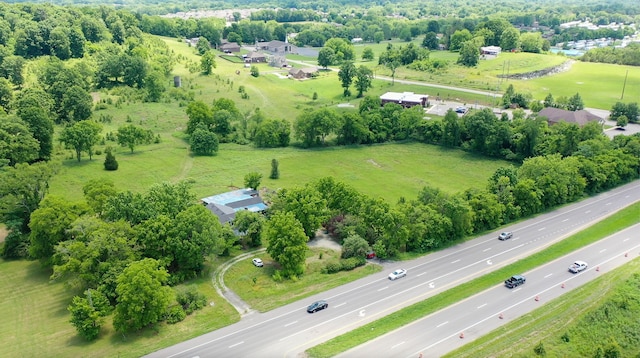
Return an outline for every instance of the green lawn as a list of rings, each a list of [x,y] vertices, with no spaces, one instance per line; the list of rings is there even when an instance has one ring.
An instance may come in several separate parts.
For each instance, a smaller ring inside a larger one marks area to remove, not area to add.
[[[307,251],[306,272],[296,281],[287,280],[282,282],[275,282],[271,277],[276,271],[273,260],[265,253],[255,255],[264,261],[264,267],[259,268],[254,266],[250,259],[240,261],[228,269],[225,275],[225,283],[231,290],[235,292],[253,308],[262,311],[267,311],[301,299],[308,296],[325,291],[380,271],[383,267],[373,264],[368,264],[350,271],[344,271],[333,274],[324,274],[320,272],[327,262],[338,260],[341,252],[326,248],[314,247]]]
[[[76,335],[76,330],[69,322],[70,317],[67,307],[76,293],[68,288],[62,283],[53,283],[49,281],[50,271],[41,268],[37,261],[10,261],[0,260],[0,285],[3,289],[3,297],[0,301],[0,309],[3,313],[3,318],[0,322],[0,343],[3,347],[0,356],[5,357],[136,357],[185,340],[195,337],[238,321],[239,316],[235,309],[219,296],[214,290],[210,280],[210,270],[206,270],[202,279],[194,280],[191,284],[197,285],[199,291],[206,295],[210,305],[188,317],[183,323],[174,325],[161,324],[155,329],[147,329],[135,334],[130,334],[126,338],[114,332],[109,317],[102,329],[100,338],[93,342],[88,342]]]

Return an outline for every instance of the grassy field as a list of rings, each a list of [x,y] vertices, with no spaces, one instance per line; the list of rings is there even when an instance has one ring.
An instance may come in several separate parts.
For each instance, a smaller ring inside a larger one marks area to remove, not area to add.
[[[541,251],[474,280],[464,283],[446,291],[393,313],[376,321],[360,327],[317,346],[307,351],[311,357],[331,357],[407,324],[427,315],[464,299],[493,286],[515,272],[525,272],[564,255],[639,222],[640,202],[631,206],[592,226]],[[574,304],[580,305],[574,301],[570,301]]]
[[[93,342],[87,342],[76,334],[76,330],[69,322],[70,316],[67,309],[72,297],[77,294],[60,283],[49,282],[50,271],[42,269],[37,261],[8,261],[0,260],[0,285],[3,289],[3,298],[0,302],[0,309],[3,313],[3,318],[0,322],[0,342],[3,346],[0,356],[9,357],[138,357],[166,346],[180,342],[233,323],[239,320],[238,312],[216,293],[210,281],[210,270],[204,271],[203,278],[190,282],[203,292],[213,306],[209,305],[188,317],[183,323],[175,325],[162,324],[154,329],[148,329],[125,337],[115,333],[108,317],[102,329],[100,338]]]

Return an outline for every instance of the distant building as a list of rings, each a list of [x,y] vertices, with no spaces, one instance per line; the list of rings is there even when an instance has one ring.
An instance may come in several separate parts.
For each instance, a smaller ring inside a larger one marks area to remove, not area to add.
[[[488,46],[484,47],[481,47],[481,55],[489,55],[496,56],[501,52],[501,48],[498,46]]]
[[[547,118],[548,125],[552,125],[558,123],[562,121],[579,125],[581,127],[592,121],[596,121],[601,124],[604,124],[604,119],[589,112],[585,110],[571,111],[550,107],[547,107],[542,110],[538,113],[538,116]]]
[[[305,67],[301,68],[293,68],[289,70],[289,74],[292,78],[299,79],[313,78],[318,72],[318,69],[314,67]]]
[[[248,210],[254,212],[262,212],[267,209],[267,205],[264,203],[257,190],[246,188],[220,194],[201,199],[201,201],[206,207],[208,209],[218,217],[221,224],[232,222],[235,217],[236,212],[243,210]]]
[[[229,42],[223,39],[223,43],[219,46],[219,50],[226,53],[240,52],[240,45],[234,42]]]
[[[298,47],[287,42],[276,40],[268,42],[259,42],[256,47],[260,50],[275,54],[298,54]]]
[[[425,94],[416,94],[412,92],[388,92],[380,96],[381,104],[383,106],[387,103],[394,103],[399,104],[406,108],[412,107],[418,105],[422,107],[426,107],[430,105],[429,100],[429,96]]]

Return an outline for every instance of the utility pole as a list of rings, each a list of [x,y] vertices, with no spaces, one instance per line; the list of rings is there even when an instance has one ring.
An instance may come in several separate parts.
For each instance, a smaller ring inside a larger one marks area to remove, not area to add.
[[[626,72],[624,81],[623,86],[621,98],[621,101],[624,97],[624,93],[626,85],[627,78],[628,74],[628,69]]]

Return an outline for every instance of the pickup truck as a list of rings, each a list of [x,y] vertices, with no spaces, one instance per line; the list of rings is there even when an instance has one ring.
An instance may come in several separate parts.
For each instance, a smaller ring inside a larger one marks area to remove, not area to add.
[[[520,275],[514,275],[505,281],[505,286],[509,288],[513,288],[525,283],[526,279],[524,276]]]

